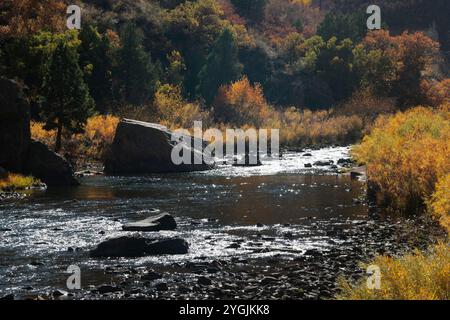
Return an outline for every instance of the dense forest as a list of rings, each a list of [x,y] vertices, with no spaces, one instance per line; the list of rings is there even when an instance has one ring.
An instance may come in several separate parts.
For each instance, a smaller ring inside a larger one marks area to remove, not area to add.
[[[67,4],[62,1],[23,1],[2,1],[0,21],[1,49],[1,74],[26,84],[32,107],[32,119],[44,125],[47,130],[57,129],[56,150],[61,149],[61,135],[82,132],[88,119],[95,114],[123,115],[178,126],[190,127],[193,120],[202,120],[209,124],[225,123],[239,125],[288,127],[293,129],[288,136],[282,134],[282,140],[289,145],[352,142],[359,138],[364,127],[380,113],[391,112],[417,105],[439,105],[449,90],[448,71],[448,26],[445,1],[381,1],[383,30],[367,33],[365,10],[368,4],[363,1],[262,0],[258,1],[221,0],[177,1],[126,1],[90,0],[79,3],[82,8],[82,27],[80,31],[67,31],[65,9]],[[335,127],[333,132],[318,132],[312,138],[302,131],[317,131],[312,122],[328,123],[325,127]],[[299,127],[297,121],[303,118],[312,123],[309,128]]]

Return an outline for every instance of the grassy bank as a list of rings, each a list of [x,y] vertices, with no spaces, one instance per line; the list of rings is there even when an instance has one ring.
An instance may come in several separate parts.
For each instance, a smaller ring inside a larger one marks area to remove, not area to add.
[[[437,109],[418,107],[391,117],[384,117],[378,120],[370,135],[366,136],[361,144],[353,150],[356,159],[367,164],[368,178],[375,192],[375,197],[379,204],[404,214],[426,214],[436,218],[447,231],[449,231],[450,200],[450,165],[448,158],[450,147],[450,104],[445,104]],[[354,284],[343,279],[340,284],[342,292],[339,299],[450,299],[450,251],[448,239],[444,239],[444,242],[430,248],[428,252],[416,252],[400,257],[378,256],[367,265],[377,265],[381,272],[381,289],[368,289],[364,279]]]
[[[29,176],[24,176],[19,174],[15,174],[9,173],[6,177],[2,178],[0,178],[0,192],[22,190],[30,188],[39,184],[41,184],[39,180],[33,177]]]
[[[355,285],[342,279],[340,285],[342,292],[337,299],[366,300],[381,300],[385,299],[392,300],[448,300],[450,297],[450,251],[447,243],[442,243],[433,247],[427,252],[416,251],[401,257],[394,258],[386,256],[378,256],[369,264],[379,266],[381,273],[381,286],[379,290],[367,288],[365,278]]]

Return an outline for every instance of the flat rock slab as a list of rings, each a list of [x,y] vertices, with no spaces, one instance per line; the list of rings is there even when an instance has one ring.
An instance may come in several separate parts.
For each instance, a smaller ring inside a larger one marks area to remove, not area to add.
[[[169,230],[173,230],[177,228],[177,225],[175,220],[170,214],[166,213],[161,213],[161,214],[154,216],[138,221],[126,224],[121,227],[125,231],[152,231]]]
[[[188,252],[189,246],[187,242],[183,239],[178,238],[162,239],[151,239],[138,236],[126,236],[122,237],[107,240],[101,243],[94,249],[90,251],[90,257],[139,257],[155,255],[176,254],[185,254]]]

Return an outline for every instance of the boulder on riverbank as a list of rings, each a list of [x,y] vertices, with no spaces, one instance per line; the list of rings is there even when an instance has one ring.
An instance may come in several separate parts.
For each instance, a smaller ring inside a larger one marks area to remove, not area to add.
[[[8,173],[4,168],[0,167],[0,179],[3,179],[8,177]]]
[[[126,236],[122,237],[107,240],[101,243],[94,249],[90,251],[90,257],[138,257],[154,255],[175,254],[185,254],[188,252],[189,246],[187,242],[183,239],[178,238],[164,239],[150,239],[137,236]]]
[[[23,88],[15,81],[3,78],[0,78],[0,165],[10,172],[20,172],[23,170],[24,160],[26,157],[31,137],[30,130],[30,117],[29,104],[23,92]]]
[[[170,214],[166,213],[161,213],[161,214],[151,217],[135,222],[129,223],[122,226],[123,231],[152,231],[169,230],[173,230],[177,228],[177,225],[175,220]]]
[[[63,157],[56,153],[49,150],[42,142],[32,141],[29,146],[28,153],[25,165],[25,170],[27,174],[30,174],[44,182],[49,186],[57,186],[66,185],[70,186],[79,185],[78,181],[74,177],[72,168],[70,165]]]
[[[32,140],[30,130],[30,107],[22,88],[17,82],[0,77],[0,165],[9,172],[13,172],[25,174],[30,174],[40,179],[49,186],[58,185],[77,185],[78,183],[73,176],[73,172],[71,166],[64,158],[49,150],[44,144]]]
[[[171,155],[173,149],[177,143],[172,140],[172,132],[163,126],[156,124],[127,119],[123,119],[119,124],[117,128],[111,151],[105,162],[105,173],[110,174],[135,174],[158,173],[199,171],[211,169],[212,167],[204,162],[202,150],[198,150],[193,147],[186,146],[185,151],[191,154],[191,164],[184,163],[180,164],[173,163]],[[187,140],[194,141],[194,138],[189,136],[182,136]],[[200,144],[203,148],[204,142],[200,141]]]

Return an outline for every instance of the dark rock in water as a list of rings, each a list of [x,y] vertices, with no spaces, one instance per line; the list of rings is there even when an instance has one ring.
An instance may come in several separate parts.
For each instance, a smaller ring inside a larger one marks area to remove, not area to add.
[[[198,278],[197,282],[199,285],[208,286],[212,284],[212,282],[209,278],[202,276]]]
[[[51,295],[56,298],[58,298],[62,296],[67,296],[68,294],[68,292],[61,290],[57,290],[53,291]]]
[[[351,171],[350,174],[351,179],[359,179],[357,178],[364,175],[360,172],[356,171]]]
[[[236,243],[232,243],[234,244],[231,244],[225,248],[234,249],[240,248],[240,244]]]
[[[16,172],[22,172],[24,168],[24,160],[26,157],[31,137],[30,128],[30,107],[21,85],[14,81],[3,78],[0,78],[0,166],[9,171]]]
[[[333,161],[329,160],[327,161],[317,161],[312,164],[315,166],[328,166],[333,164]]]
[[[100,294],[111,293],[119,292],[123,291],[120,287],[109,285],[102,285],[98,287],[97,290]]]
[[[0,300],[13,300],[15,299],[14,294],[8,294],[8,295],[1,297]]]
[[[311,163],[308,163],[304,164],[304,167],[307,168],[311,168],[312,166],[312,164]]]
[[[169,239],[150,239],[137,236],[126,236],[122,237],[107,240],[99,244],[95,249],[90,252],[91,257],[139,257],[151,255],[176,254],[184,254],[188,252],[188,244],[185,240],[177,238]]]
[[[305,153],[301,156],[307,157],[311,157],[313,155],[310,153]]]
[[[150,271],[146,273],[141,277],[142,280],[147,281],[151,281],[155,280],[162,279],[162,274],[152,271]]]
[[[161,214],[151,217],[139,221],[126,224],[121,227],[125,231],[153,231],[168,230],[172,230],[176,229],[177,225],[175,220],[170,214],[166,213],[161,213]]]
[[[353,160],[349,158],[342,158],[338,160],[337,163],[338,164],[342,166],[351,165],[355,163],[354,160]]]
[[[77,185],[79,184],[74,177],[72,168],[68,161],[61,156],[49,150],[42,142],[32,141],[29,147],[26,164],[25,163],[26,172],[41,180],[49,186],[72,185]]]
[[[158,283],[155,287],[157,291],[167,291],[169,289],[167,283]]]
[[[315,249],[310,249],[305,251],[304,255],[309,256],[321,256],[322,254],[319,250]]]
[[[143,122],[127,119],[123,119],[118,125],[112,147],[105,163],[105,173],[110,174],[136,174],[198,171],[211,169],[213,167],[203,161],[203,151],[201,150],[205,144],[204,140],[199,141],[190,136],[182,136],[183,141],[186,143],[183,151],[190,153],[191,164],[178,164],[173,163],[171,155],[174,148],[177,142],[172,141],[172,132],[165,127],[157,124]],[[200,149],[195,149],[196,145],[200,145]]]
[[[260,282],[261,285],[264,286],[278,281],[278,279],[273,277],[268,276],[268,277],[263,278]]]

